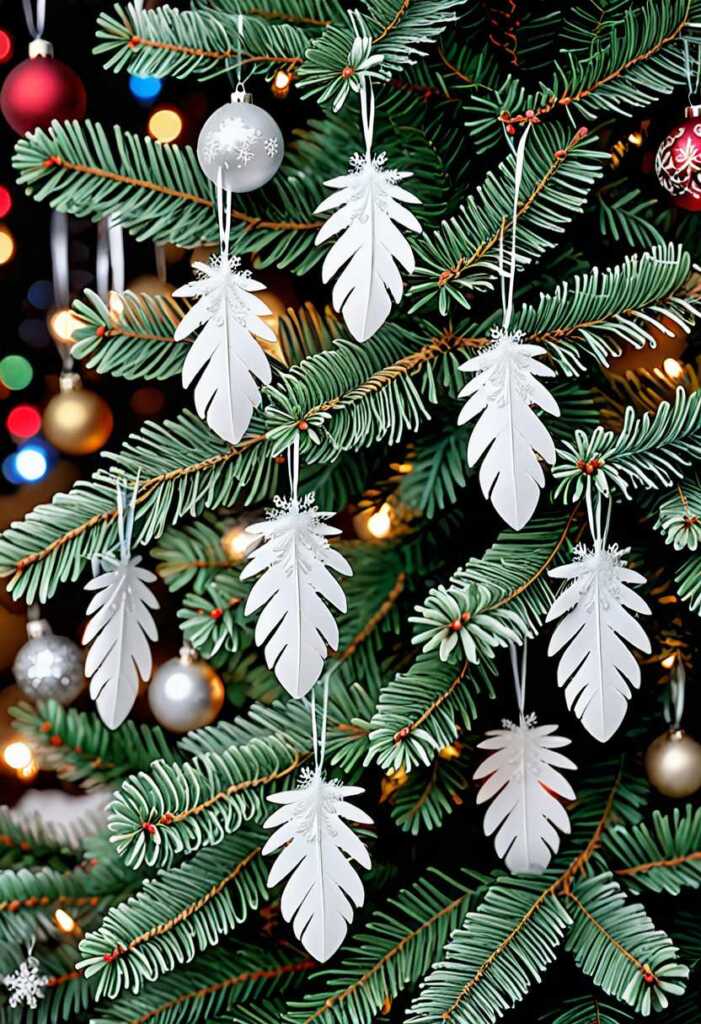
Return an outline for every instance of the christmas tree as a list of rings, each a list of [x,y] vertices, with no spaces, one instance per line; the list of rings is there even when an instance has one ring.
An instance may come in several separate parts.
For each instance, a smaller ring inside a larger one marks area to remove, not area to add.
[[[179,414],[148,422],[86,480],[38,507],[0,536],[0,567],[16,600],[74,600],[76,631],[87,613],[92,710],[40,699],[13,712],[38,757],[68,783],[114,790],[106,817],[69,836],[3,811],[0,933],[9,1022],[363,1024],[378,1020],[462,1024],[542,1020],[558,1024],[628,1024],[654,1013],[663,1024],[691,1024],[700,1018],[697,890],[701,881],[701,747],[692,739],[700,588],[701,393],[694,341],[701,309],[697,218],[701,205],[701,113],[681,110],[701,67],[701,4],[698,0],[556,3],[371,0],[352,12],[336,0],[193,0],[189,8],[132,4],[98,14],[94,52],[109,74],[205,81],[212,104],[198,149],[155,141],[107,123],[71,119],[26,132],[13,153],[18,180],[32,199],[75,217],[118,222],[133,239],[199,249],[197,278],[172,297],[86,290],[73,302],[75,364],[133,382],[183,379]],[[182,630],[181,687],[206,683],[209,707],[184,706],[186,690],[150,683],[155,725],[129,717],[141,680],[148,682],[155,622],[162,634]],[[295,275],[302,300],[271,323],[258,277],[271,267]],[[154,607],[152,568],[176,599],[177,619]],[[272,107],[269,87],[295,97],[292,117]]]

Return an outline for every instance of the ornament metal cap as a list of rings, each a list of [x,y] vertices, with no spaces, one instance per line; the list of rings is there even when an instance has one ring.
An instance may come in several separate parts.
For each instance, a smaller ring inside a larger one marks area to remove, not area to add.
[[[61,393],[76,391],[82,389],[82,381],[80,375],[77,373],[71,371],[69,372],[62,372],[59,377],[59,389]]]
[[[701,105],[690,105],[685,108],[684,117],[687,118],[695,118],[701,116]]]
[[[252,103],[252,94],[246,91],[243,83],[239,82],[234,90],[231,94],[231,103]]]
[[[53,634],[53,631],[47,619],[44,618],[28,619],[26,626],[27,638],[34,639]]]
[[[38,57],[51,58],[54,56],[54,51],[53,44],[46,40],[40,38],[38,39],[33,39],[29,44],[28,51],[30,60]]]

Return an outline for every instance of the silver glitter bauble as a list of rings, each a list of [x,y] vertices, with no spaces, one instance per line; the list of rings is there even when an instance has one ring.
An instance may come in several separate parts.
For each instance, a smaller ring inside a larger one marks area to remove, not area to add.
[[[209,725],[216,719],[224,703],[224,685],[215,670],[206,662],[198,658],[190,648],[182,648],[179,657],[170,659],[157,669],[148,688],[148,699],[151,710],[157,722],[173,732],[182,733]]]
[[[52,699],[63,705],[70,704],[80,693],[85,685],[83,651],[74,641],[66,637],[55,635],[46,619],[38,619],[27,622],[28,640],[17,653],[13,666],[13,672],[18,686],[33,701]]]
[[[207,119],[200,132],[197,144],[197,154],[200,165],[206,176],[216,184],[221,170],[221,184],[224,189],[234,193],[245,193],[261,187],[271,179],[280,167],[284,154],[284,141],[279,127],[267,111],[251,103],[249,94],[237,88],[230,102],[217,110]]]

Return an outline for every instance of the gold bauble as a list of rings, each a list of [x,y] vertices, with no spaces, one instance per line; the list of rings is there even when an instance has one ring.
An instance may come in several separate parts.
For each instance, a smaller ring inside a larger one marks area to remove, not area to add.
[[[60,381],[61,392],[50,399],[43,413],[43,432],[47,440],[58,450],[71,455],[86,455],[101,450],[113,430],[113,415],[107,403],[96,393],[82,387],[79,376],[75,374],[63,374]]]
[[[645,753],[645,769],[650,782],[658,792],[665,796],[673,798],[682,798],[690,796],[701,788],[701,745],[693,738],[680,729],[667,731],[652,742]]]

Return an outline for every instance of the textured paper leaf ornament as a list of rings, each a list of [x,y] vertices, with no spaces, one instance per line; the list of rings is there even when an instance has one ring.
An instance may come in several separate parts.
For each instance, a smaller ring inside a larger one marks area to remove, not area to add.
[[[261,609],[255,630],[255,643],[264,647],[266,662],[286,690],[294,697],[303,697],[320,677],[328,647],[337,649],[339,640],[338,627],[327,603],[343,613],[346,609],[345,594],[330,570],[349,577],[353,572],[346,559],[328,543],[328,537],[341,532],[326,523],[333,513],[319,511],[314,503],[314,495],[310,494],[303,498],[274,499],[275,508],[269,512],[266,521],[249,526],[248,532],[263,539],[263,543],[251,553],[249,562],[241,574],[242,581],[258,576],[247,599],[244,613],[251,614]]]
[[[560,832],[570,833],[569,817],[560,800],[574,800],[575,794],[561,770],[573,770],[577,765],[557,751],[571,741],[556,734],[557,725],[537,726],[535,714],[524,714],[525,695],[526,651],[524,644],[520,673],[517,666],[515,645],[510,644],[510,652],[519,712],[518,724],[504,719],[501,729],[490,730],[479,748],[492,751],[474,774],[474,779],[483,781],[477,796],[477,804],[491,802],[486,811],[483,826],[486,836],[494,834],[496,852],[512,873],[539,873],[546,869],[552,857],[559,850]]]
[[[645,577],[627,567],[624,557],[628,552],[598,541],[592,549],[579,545],[572,563],[548,571],[552,578],[568,581],[569,585],[556,598],[548,613],[546,621],[560,620],[551,638],[548,653],[553,656],[562,650],[557,673],[558,684],[565,689],[567,703],[591,735],[602,742],[608,740],[621,725],[633,688],[640,688],[641,670],[629,646],[649,654],[652,648],[645,631],[631,613],[650,614],[650,607],[630,586],[645,583]]]
[[[263,855],[281,850],[274,862],[267,882],[270,888],[287,878],[281,901],[281,910],[284,921],[293,921],[294,934],[308,952],[320,962],[328,960],[343,942],[355,908],[363,905],[364,887],[351,859],[367,869],[371,860],[363,843],[346,823],[373,824],[367,814],[349,802],[348,798],[363,793],[362,787],[344,785],[337,781],[326,781],[320,768],[303,770],[300,786],[295,790],[269,795],[268,800],[281,806],[265,821],[265,828],[276,830],[263,847]]]
[[[332,290],[333,308],[342,314],[349,330],[357,341],[366,341],[381,327],[391,312],[392,302],[399,303],[403,293],[403,282],[397,263],[408,273],[413,273],[415,266],[413,253],[400,228],[420,233],[422,229],[415,215],[402,204],[418,204],[419,200],[398,183],[413,175],[386,167],[386,154],[372,155],[372,126],[374,103],[372,93],[368,101],[365,87],[360,93],[367,153],[352,156],[350,173],[324,182],[336,191],[320,204],[315,212],[320,214],[334,211],[317,234],[315,244],[319,245],[338,235],[326,256],[322,268],[322,278],[325,284],[341,270]]]
[[[476,374],[462,389],[460,396],[467,399],[457,422],[463,424],[477,418],[468,443],[467,460],[472,467],[482,459],[479,476],[482,491],[502,518],[515,530],[520,530],[528,523],[536,508],[545,479],[541,460],[551,465],[555,462],[555,448],[551,436],[534,408],[539,408],[551,415],[559,416],[558,404],[539,378],[553,377],[556,372],[538,360],[546,351],[540,346],[525,342],[523,332],[511,332],[496,327],[492,331],[493,343],[484,351],[466,361],[460,369]]]
[[[174,335],[175,340],[182,340],[199,331],[188,352],[182,370],[183,387],[189,387],[197,376],[194,399],[197,412],[221,438],[233,444],[239,443],[248,428],[253,411],[262,402],[258,383],[267,384],[271,382],[271,369],[266,355],[257,338],[274,343],[276,335],[262,317],[270,314],[269,307],[254,293],[266,287],[251,277],[250,271],[240,271],[240,259],[225,252],[212,257],[207,265],[197,261],[194,266],[199,278],[173,292],[176,297],[188,297],[197,299],[178,325]]]
[[[148,588],[156,579],[155,574],[141,566],[141,556],[131,557],[130,551],[134,504],[126,514],[121,486],[118,491],[118,519],[120,531],[120,549],[118,557],[103,555],[94,562],[94,578],[86,584],[85,589],[94,593],[86,613],[90,618],[83,636],[83,645],[90,645],[84,669],[90,681],[90,695],[103,722],[111,729],[117,728],[126,719],[137,697],[139,678],[145,681],[150,677],[152,666],[151,643],[157,639],[157,628],[150,610],[158,608],[158,601]]]
[[[488,738],[479,744],[480,749],[493,751],[474,773],[475,780],[484,780],[477,796],[477,804],[492,801],[484,817],[484,832],[489,836],[495,833],[495,847],[497,855],[505,860],[507,868],[514,873],[537,873],[546,869],[553,854],[558,852],[560,840],[559,832],[570,833],[569,817],[558,796],[566,800],[575,799],[574,791],[559,769],[575,769],[576,765],[556,749],[570,744],[570,740],[556,735],[557,725],[537,726],[535,714],[522,716],[518,724],[504,720],[503,728],[486,732]]]

